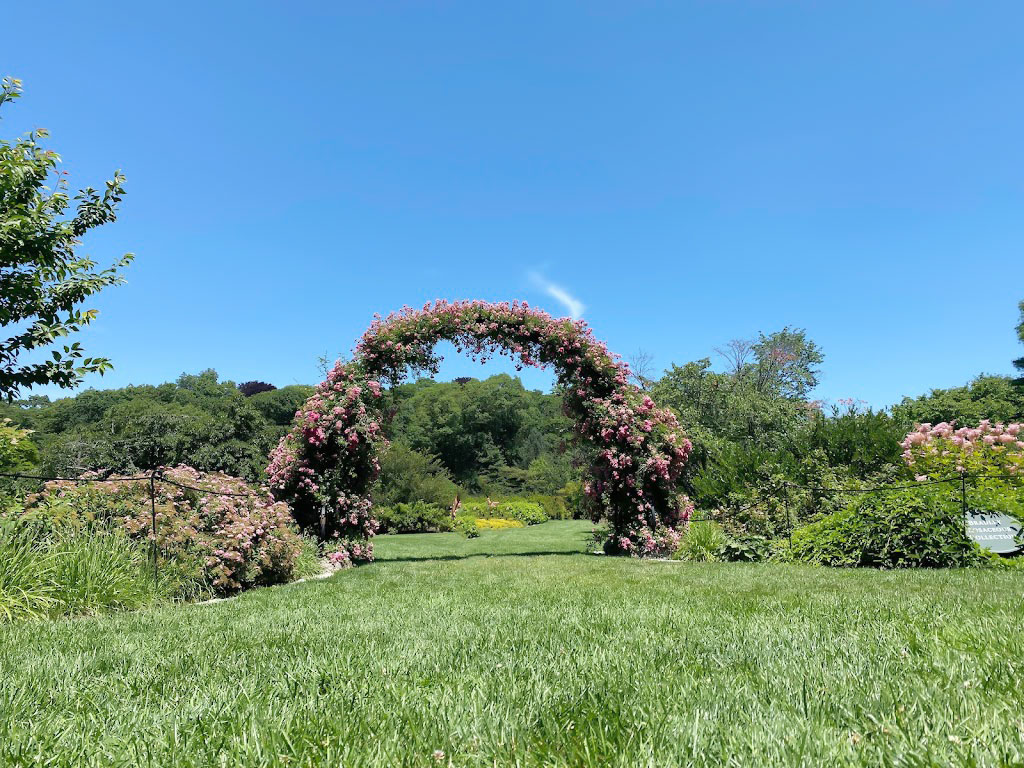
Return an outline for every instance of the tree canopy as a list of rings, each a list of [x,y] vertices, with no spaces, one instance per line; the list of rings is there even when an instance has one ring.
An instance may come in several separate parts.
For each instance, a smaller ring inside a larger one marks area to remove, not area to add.
[[[267,453],[291,421],[294,414],[313,388],[294,385],[245,397],[231,381],[221,381],[215,371],[209,370],[196,374],[183,374],[175,382],[107,390],[85,390],[76,396],[54,400],[39,396],[0,405],[0,416],[33,430],[32,439],[40,449],[39,466],[45,473],[62,476],[100,469],[129,472],[185,463],[206,471],[222,471],[252,480],[262,479]]]
[[[571,424],[563,414],[560,396],[526,390],[518,378],[500,374],[484,380],[468,379],[461,382],[440,383],[427,379],[397,387],[393,392],[395,416],[387,431],[390,436],[405,441],[409,447],[425,455],[436,457],[458,483],[472,490],[484,490],[488,487],[506,489],[524,485],[530,467],[538,460],[544,460],[535,470],[547,472],[546,465],[556,465],[561,487],[570,477],[569,459],[564,450]]]

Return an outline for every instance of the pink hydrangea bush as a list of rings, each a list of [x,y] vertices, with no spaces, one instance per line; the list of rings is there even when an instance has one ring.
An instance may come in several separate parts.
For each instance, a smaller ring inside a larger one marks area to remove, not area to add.
[[[158,481],[155,488],[158,551],[163,560],[198,560],[208,583],[219,593],[230,593],[249,587],[289,581],[302,544],[287,506],[274,500],[268,493],[256,491],[243,480],[219,473],[202,473],[186,465],[164,470],[162,476],[176,483],[202,489],[197,491]],[[60,481],[47,483],[42,492],[29,500],[27,514],[46,513],[56,525],[121,525],[134,539],[153,541],[149,478],[144,477],[125,481],[112,480],[83,483]],[[237,494],[224,497],[210,492]]]
[[[679,525],[686,522],[692,509],[687,499],[677,493],[677,482],[691,448],[671,411],[661,408],[629,381],[629,367],[608,351],[584,322],[557,318],[518,302],[493,304],[480,301],[433,302],[418,310],[408,307],[383,319],[377,316],[358,343],[352,363],[336,366],[308,403],[297,413],[292,429],[272,453],[268,474],[276,495],[292,504],[300,524],[330,538],[354,541],[372,535],[374,526],[367,494],[379,471],[378,453],[387,446],[380,429],[381,383],[398,384],[411,371],[435,374],[441,361],[434,348],[441,339],[453,342],[457,349],[482,362],[497,354],[512,356],[517,366],[554,367],[567,414],[573,420],[579,439],[593,447],[585,502],[592,519],[608,518],[613,530],[608,547],[609,551],[651,556],[665,554]]]
[[[956,428],[954,424],[944,422],[933,425],[929,423],[920,424],[908,434],[902,443],[904,460],[919,481],[935,480],[965,473],[974,476],[999,474],[1024,476],[1024,425],[1017,423],[1005,424],[982,420],[977,426]]]

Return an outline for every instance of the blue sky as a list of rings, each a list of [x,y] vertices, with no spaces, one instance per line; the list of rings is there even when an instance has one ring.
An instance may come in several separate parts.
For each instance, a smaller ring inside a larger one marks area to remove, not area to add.
[[[804,327],[826,352],[820,398],[858,397],[879,406],[985,372],[1004,373],[1021,353],[1014,331],[1024,278],[1024,51],[1020,43],[1024,9],[1018,2],[925,2],[317,3],[56,3],[21,15],[25,34],[3,36],[0,71],[24,79],[26,94],[0,122],[5,139],[39,125],[49,129],[74,183],[99,185],[117,167],[126,171],[129,190],[120,220],[88,240],[88,251],[104,262],[127,250],[138,253],[127,284],[100,297],[101,320],[82,338],[89,352],[111,356],[117,369],[92,386],[156,383],[211,366],[233,380],[263,379],[279,385],[317,380],[317,356],[349,350],[374,315],[435,298],[523,299],[561,315],[577,302],[598,336],[623,355],[647,349],[659,368],[705,356],[726,341],[789,325]],[[496,372],[452,356],[441,377]],[[530,373],[527,383],[543,388],[550,378]]]

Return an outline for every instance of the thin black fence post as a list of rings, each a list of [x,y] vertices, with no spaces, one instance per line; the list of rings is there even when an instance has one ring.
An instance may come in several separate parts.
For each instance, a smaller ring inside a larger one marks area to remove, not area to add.
[[[158,589],[158,558],[157,535],[157,523],[155,505],[155,479],[156,473],[154,469],[150,476],[150,490],[151,514],[153,537],[152,550],[154,581],[154,586]]]
[[[966,472],[961,472],[961,492],[962,512],[966,521],[967,510],[966,493]]]

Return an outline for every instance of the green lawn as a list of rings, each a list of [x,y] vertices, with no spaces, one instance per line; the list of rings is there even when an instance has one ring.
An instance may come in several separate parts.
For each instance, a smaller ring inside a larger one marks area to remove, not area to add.
[[[0,765],[248,766],[435,765],[435,749],[454,765],[807,765],[1009,765],[1024,762],[1024,574],[997,572],[860,572],[763,565],[654,563],[585,555],[588,524],[565,522],[463,538],[448,534],[380,538],[379,562],[320,581],[259,591],[213,605],[171,607],[120,616],[0,627]]]

